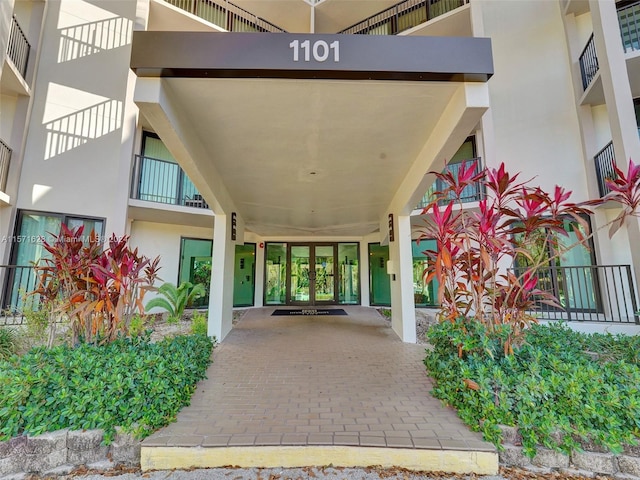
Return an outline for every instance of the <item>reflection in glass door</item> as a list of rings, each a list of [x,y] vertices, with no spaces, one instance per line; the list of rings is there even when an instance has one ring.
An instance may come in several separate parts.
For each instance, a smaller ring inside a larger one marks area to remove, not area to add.
[[[307,304],[310,300],[311,287],[310,276],[310,247],[307,245],[291,246],[291,256],[290,263],[291,269],[289,277],[290,279],[290,299],[291,303],[302,303]]]
[[[313,305],[320,304],[331,304],[336,302],[335,268],[336,260],[336,245],[311,245],[292,245],[290,251],[290,266],[289,285],[290,303],[295,304]]]
[[[265,305],[303,305],[360,304],[359,272],[359,244],[355,242],[333,243],[296,243],[296,244],[269,242],[266,245],[265,272],[265,292],[264,299]]]
[[[314,248],[315,280],[313,286],[315,303],[335,303],[335,283],[334,274],[335,256],[334,245],[321,246],[317,244]]]

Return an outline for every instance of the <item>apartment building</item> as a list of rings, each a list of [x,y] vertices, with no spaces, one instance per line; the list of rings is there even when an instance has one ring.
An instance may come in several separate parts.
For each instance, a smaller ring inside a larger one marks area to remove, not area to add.
[[[0,299],[6,312],[19,312],[21,293],[34,284],[30,264],[43,255],[40,239],[64,225],[92,228],[102,236],[127,234],[146,256],[161,255],[161,279],[178,284],[185,280],[210,282],[209,333],[222,340],[230,330],[232,307],[352,305],[391,306],[393,330],[406,342],[415,342],[415,306],[437,306],[436,287],[422,280],[427,242],[415,243],[412,232],[421,221],[422,207],[438,186],[428,171],[456,170],[464,160],[476,159],[478,165],[496,167],[502,162],[549,190],[558,184],[572,190],[576,201],[603,196],[614,163],[624,170],[630,158],[640,162],[639,122],[640,92],[640,2],[591,0],[258,0],[5,0],[0,5]],[[586,322],[636,324],[640,229],[635,220],[610,240],[602,227],[618,214],[615,205],[606,205],[589,219],[596,234],[590,248],[577,248],[550,264],[540,283],[557,294],[565,310],[540,312],[542,316]],[[474,208],[484,192],[481,184],[465,193],[466,208]],[[576,237],[569,221],[567,243]]]

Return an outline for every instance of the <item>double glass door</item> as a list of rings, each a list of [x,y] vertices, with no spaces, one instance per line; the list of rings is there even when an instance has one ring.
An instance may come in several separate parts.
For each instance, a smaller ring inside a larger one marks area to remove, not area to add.
[[[337,249],[337,244],[292,244],[290,248],[289,271],[289,304],[309,305],[330,304],[336,303],[337,279],[335,272]]]

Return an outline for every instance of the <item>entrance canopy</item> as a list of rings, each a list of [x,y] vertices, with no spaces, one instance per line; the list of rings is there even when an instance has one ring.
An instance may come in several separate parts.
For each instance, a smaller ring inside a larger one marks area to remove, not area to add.
[[[376,232],[389,213],[408,215],[434,179],[426,172],[441,169],[476,126],[489,104],[486,81],[493,72],[490,44],[488,39],[423,37],[374,37],[368,36],[177,32],[134,32],[131,67],[138,76],[134,98],[142,114],[164,142],[216,214],[238,213],[246,229],[263,236],[357,236]]]

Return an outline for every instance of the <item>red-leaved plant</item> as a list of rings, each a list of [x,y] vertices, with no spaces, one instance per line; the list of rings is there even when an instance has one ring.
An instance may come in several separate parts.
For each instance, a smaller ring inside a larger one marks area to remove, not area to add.
[[[550,193],[529,185],[530,181],[519,182],[518,174],[510,175],[502,164],[496,169],[487,168],[476,174],[475,160],[463,164],[455,175],[450,172],[432,172],[445,186],[424,209],[426,220],[418,232],[418,240],[434,239],[438,248],[424,252],[430,260],[425,271],[425,281],[438,280],[438,297],[441,307],[441,320],[471,318],[481,322],[491,331],[501,325],[510,324],[510,333],[504,344],[505,355],[512,353],[512,345],[526,326],[535,321],[536,302],[543,302],[561,308],[556,298],[549,292],[537,288],[538,270],[547,266],[552,258],[537,254],[534,247],[544,241],[552,245],[557,257],[568,249],[585,243],[594,234],[589,232],[586,216],[593,212],[587,207],[610,201],[620,203],[624,209],[611,224],[610,235],[614,234],[631,214],[637,217],[640,204],[640,167],[630,162],[627,175],[615,167],[616,178],[607,180],[611,192],[602,198],[578,204],[569,201],[571,193],[558,186]],[[486,190],[486,195],[479,203],[477,209],[462,209],[461,200],[462,191],[479,181]],[[562,236],[569,236],[563,225],[567,218],[579,224],[574,230],[578,242],[564,249],[558,240]],[[521,258],[525,266],[514,271],[506,268],[517,258]]]
[[[120,335],[127,335],[132,316],[136,313],[144,314],[143,298],[146,292],[152,289],[158,270],[159,256],[152,260],[139,254],[137,249],[131,250],[128,245],[128,236],[118,238],[112,235],[105,250],[101,248],[97,235],[92,231],[85,246],[82,236],[84,227],[70,229],[63,224],[60,232],[51,243],[43,239],[42,244],[51,257],[41,259],[36,268],[38,288],[29,294],[40,296],[41,308],[48,308],[52,313],[67,317],[70,322],[73,345],[80,340],[90,343],[106,343],[114,340]]]

